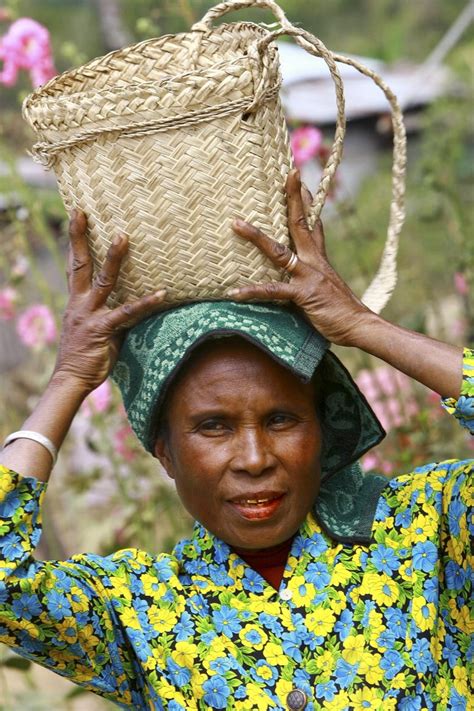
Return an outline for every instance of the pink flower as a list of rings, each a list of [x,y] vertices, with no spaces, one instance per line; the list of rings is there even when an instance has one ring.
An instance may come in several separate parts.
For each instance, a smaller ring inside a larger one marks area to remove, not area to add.
[[[16,328],[18,335],[23,343],[34,350],[38,350],[46,345],[55,342],[57,335],[57,331],[55,321],[51,310],[45,304],[34,304],[26,309],[19,317],[17,321]]]
[[[15,303],[18,299],[18,295],[16,291],[10,287],[6,287],[0,291],[0,320],[8,321],[12,319],[15,315]]]
[[[457,293],[464,296],[468,295],[469,291],[469,286],[467,280],[465,276],[462,272],[455,272],[454,277],[454,286]]]
[[[135,440],[135,436],[129,424],[126,423],[118,429],[113,436],[113,440],[116,452],[121,455],[126,462],[130,462],[136,457],[136,453],[133,447]]]
[[[109,379],[105,380],[102,384],[92,391],[82,404],[81,409],[85,415],[89,417],[95,413],[102,413],[106,411],[111,404],[112,396],[112,391]]]
[[[322,132],[318,128],[311,126],[303,126],[296,129],[291,133],[290,142],[296,167],[300,167],[305,163],[318,154],[322,148],[323,138]]]
[[[21,18],[13,23],[6,34],[0,40],[0,58],[4,63],[3,70],[0,74],[0,82],[7,86],[13,86],[17,79],[18,71],[22,69],[29,71],[31,80],[34,87],[41,85],[50,79],[57,73],[53,61],[49,32],[43,25],[29,18]]]

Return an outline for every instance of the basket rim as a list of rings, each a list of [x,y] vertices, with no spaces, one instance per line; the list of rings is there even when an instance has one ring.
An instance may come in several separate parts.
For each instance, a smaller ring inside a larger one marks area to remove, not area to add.
[[[79,66],[66,70],[54,77],[27,96],[23,103],[23,110],[26,114],[30,108],[47,99],[56,99],[60,95],[71,97],[77,94],[84,94],[88,92],[76,91],[68,93],[66,81],[71,80],[80,81],[81,77],[89,70],[101,67],[101,71],[104,75],[111,71],[108,65],[115,59],[126,57],[131,51],[139,53],[146,47],[151,45],[157,48],[171,39],[188,38],[194,35],[199,31],[189,31],[180,33],[170,33],[138,42],[112,51],[104,55],[100,55]],[[242,22],[224,23],[212,28],[209,33],[203,33],[203,40],[210,36],[215,37],[225,32],[239,33],[243,28],[251,31],[257,36],[263,37],[270,33],[263,25],[251,22],[244,21]],[[168,76],[168,80],[188,74],[197,72],[208,71],[210,67],[202,67],[198,70],[190,71]],[[93,93],[99,93],[101,89],[95,89]],[[109,87],[108,92],[113,91]],[[222,64],[228,60],[224,60]]]

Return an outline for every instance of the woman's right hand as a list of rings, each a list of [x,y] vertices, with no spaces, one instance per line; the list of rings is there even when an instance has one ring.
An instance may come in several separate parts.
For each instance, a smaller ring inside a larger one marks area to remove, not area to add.
[[[105,303],[115,286],[122,262],[128,251],[128,239],[122,235],[115,237],[109,249],[103,266],[93,279],[93,265],[86,237],[87,223],[84,213],[74,210],[69,226],[70,246],[67,275],[68,279],[69,299],[64,316],[59,348],[52,380],[57,382],[65,380],[78,386],[85,396],[101,384],[108,377],[117,357],[125,330],[154,312],[162,304],[166,291],[162,290],[133,302],[111,309]]]

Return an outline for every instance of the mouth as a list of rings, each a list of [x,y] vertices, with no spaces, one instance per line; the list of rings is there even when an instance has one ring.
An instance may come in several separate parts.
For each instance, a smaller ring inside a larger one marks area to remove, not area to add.
[[[271,518],[277,511],[281,505],[286,495],[284,492],[258,492],[258,493],[235,497],[227,502],[239,515],[248,520],[261,520]]]

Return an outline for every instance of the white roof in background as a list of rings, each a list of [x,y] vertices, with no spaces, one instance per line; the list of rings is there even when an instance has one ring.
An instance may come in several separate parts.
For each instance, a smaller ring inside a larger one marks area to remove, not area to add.
[[[336,107],[334,85],[325,61],[308,53],[296,44],[285,42],[278,42],[280,55],[283,83],[281,95],[286,114],[288,119],[320,124],[334,123],[336,119]],[[378,60],[352,55],[348,55],[375,71],[381,76],[397,96],[402,109],[427,104],[446,91],[450,75],[449,70],[444,66],[425,68],[421,65],[409,65],[389,66]],[[356,69],[344,64],[337,64],[344,82],[346,105],[346,115],[349,120],[372,115],[382,114],[390,111],[390,106],[383,93],[372,80],[359,73]]]

